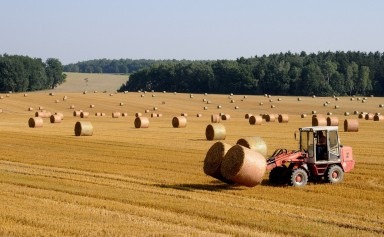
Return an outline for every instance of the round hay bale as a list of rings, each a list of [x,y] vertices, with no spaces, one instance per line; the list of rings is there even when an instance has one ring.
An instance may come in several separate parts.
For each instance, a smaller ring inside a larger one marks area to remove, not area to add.
[[[346,119],[344,122],[344,132],[358,132],[359,124],[358,120],[354,119]]]
[[[61,123],[62,119],[62,117],[58,115],[51,115],[50,118],[50,122],[53,123]]]
[[[56,98],[55,103],[59,103],[61,101],[57,99]]]
[[[196,117],[202,117],[202,115],[203,114],[200,113],[196,114]]]
[[[208,110],[208,107],[204,106],[203,108],[204,110]]]
[[[327,125],[327,121],[325,117],[321,116],[315,116],[317,117],[312,117],[312,126],[325,126]]]
[[[96,111],[95,116],[101,116],[101,112],[97,112]]]
[[[82,111],[83,110],[76,110],[78,111],[74,111],[73,114],[74,117],[79,117]]]
[[[29,94],[24,94],[24,97],[27,97],[28,95]]]
[[[141,97],[144,97],[146,95],[142,94],[141,93]]]
[[[359,113],[360,112],[355,110],[354,113],[354,115],[358,115]]]
[[[301,101],[303,100],[299,97],[298,96],[297,101]]]
[[[344,116],[349,116],[351,114],[348,112],[344,112]]]
[[[187,117],[189,115],[186,113],[181,113],[181,116]]]
[[[252,116],[253,115],[248,113],[246,114],[245,115],[245,119],[249,119],[251,115]]]
[[[30,128],[38,128],[43,126],[43,119],[40,117],[32,117],[28,120],[28,124]]]
[[[175,128],[185,128],[187,125],[187,118],[183,116],[179,116],[177,117],[173,117],[172,122],[172,126]]]
[[[272,108],[273,108],[277,107],[274,105],[269,106]]]
[[[268,114],[264,116],[266,117],[265,118],[266,122],[275,122],[276,118],[276,115],[274,114]]]
[[[256,136],[254,136],[250,137],[241,138],[235,143],[237,144],[248,148],[256,151],[265,156],[267,155],[267,145],[265,141],[260,137]]]
[[[282,101],[282,99],[280,98],[278,98],[277,101]]]
[[[269,102],[273,102],[273,99],[269,99]]]
[[[331,112],[327,112],[327,115],[330,116],[334,113]]]
[[[217,109],[221,109],[223,107],[221,105],[217,105]]]
[[[80,114],[80,117],[83,118],[88,118],[89,116],[89,112],[82,111]]]
[[[249,118],[249,124],[252,125],[261,125],[262,123],[262,116],[257,116],[251,115]]]
[[[29,107],[28,110],[29,111],[33,111],[34,110],[33,107]]]
[[[83,91],[84,96],[86,93],[87,95],[87,91]]]
[[[384,107],[384,104],[379,104],[379,107],[382,108]]]
[[[231,180],[236,183],[249,187],[253,187],[262,182],[263,178],[266,168],[266,161],[263,155],[256,151],[237,144],[229,149],[223,159],[220,170],[223,176],[227,179]]]
[[[72,105],[68,108],[73,109],[76,107],[73,105]]]
[[[147,113],[151,112],[147,109],[143,112]]]
[[[373,120],[374,114],[372,113],[369,113],[365,114],[365,120]]]
[[[121,102],[120,101],[119,106],[124,106],[124,104],[125,103]]]
[[[263,105],[263,102],[260,102],[259,104],[260,106]]]
[[[235,110],[239,109],[239,106],[235,106],[234,108]]]
[[[64,118],[64,114],[63,113],[55,112],[55,115],[62,117],[61,118],[62,121]]]
[[[233,184],[233,182],[223,177],[220,170],[222,161],[223,161],[224,157],[227,152],[231,147],[231,146],[225,143],[221,142],[215,142],[209,149],[204,160],[204,164],[203,169],[205,174],[222,181],[231,184]]]
[[[301,114],[301,118],[306,118],[307,116],[307,114]]]
[[[128,115],[128,113],[124,112],[122,113],[121,114],[122,117],[127,117]]]
[[[205,103],[209,104],[213,103],[209,100]]]
[[[205,98],[204,97],[202,101],[204,102],[207,102],[207,99]]]
[[[136,117],[134,121],[134,124],[135,128],[148,128],[149,126],[149,119],[146,117]]]
[[[246,99],[247,97],[248,96],[244,95],[243,98]]]
[[[317,114],[317,111],[314,110],[311,112],[313,115]]]
[[[102,116],[106,116],[106,113],[102,112],[101,115]]]
[[[153,111],[157,111],[159,109],[157,107],[153,107]]]
[[[151,116],[152,118],[157,117],[157,113],[151,113]]]
[[[338,117],[333,116],[331,117],[327,117],[327,126],[337,126],[339,125],[339,121]]]
[[[214,123],[220,123],[221,121],[221,116],[218,114],[212,114],[211,117],[211,122]]]
[[[152,97],[156,97],[156,95],[154,94],[152,94]]]
[[[141,117],[143,115],[139,112],[136,112],[135,115],[135,117]]]
[[[92,136],[93,134],[93,130],[94,130],[92,125],[91,122],[87,121],[80,121],[76,122],[74,130],[75,134],[75,136]]]
[[[289,119],[289,118],[288,114],[279,114],[278,117],[278,122],[281,123],[288,123]]]
[[[226,134],[226,130],[224,125],[219,123],[215,123],[213,124],[209,124],[206,128],[205,135],[206,133],[206,139],[209,140],[225,140]]]
[[[375,121],[380,121],[384,120],[384,116],[379,114],[376,114],[373,119]]]
[[[334,108],[335,109],[339,109],[341,107],[339,105],[335,105]]]
[[[113,112],[112,114],[112,118],[119,118],[121,115],[121,113],[119,112]]]
[[[62,100],[65,101],[68,99],[67,95],[66,97],[65,95]]]
[[[157,116],[157,117],[161,118],[159,117],[163,117],[163,114],[162,113],[158,113]]]
[[[88,107],[93,108],[96,106],[94,104],[89,104],[91,105]]]
[[[39,106],[39,110],[44,110],[44,107],[43,106]]]
[[[222,115],[221,116],[221,120],[229,120],[230,119],[230,115],[228,114],[224,114]]]
[[[46,111],[36,111],[35,113],[35,117],[45,118],[49,118],[51,115],[51,113]]]

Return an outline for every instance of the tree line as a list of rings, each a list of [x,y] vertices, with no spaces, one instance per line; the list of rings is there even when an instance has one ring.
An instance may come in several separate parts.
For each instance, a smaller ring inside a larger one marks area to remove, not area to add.
[[[241,57],[236,60],[196,61],[178,61],[156,62],[149,67],[143,68],[131,75],[126,83],[120,87],[120,91],[131,90],[129,91],[144,90],[167,91],[202,93],[268,94],[275,95],[300,95],[305,96],[316,95],[320,96],[341,95],[368,95],[373,94],[379,96],[384,96],[384,54],[379,52],[351,52],[336,51],[338,52],[322,52],[306,54],[306,52],[296,53],[289,52],[248,58]]]
[[[63,67],[61,63],[58,59],[50,58],[44,62],[38,58],[31,58],[27,56],[9,55],[5,54],[0,56],[0,91],[5,92],[17,92],[34,91],[46,89],[52,89],[65,81],[66,76],[63,72]]]

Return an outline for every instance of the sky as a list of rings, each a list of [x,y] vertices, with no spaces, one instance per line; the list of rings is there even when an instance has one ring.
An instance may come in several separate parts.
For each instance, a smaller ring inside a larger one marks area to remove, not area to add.
[[[42,59],[57,58],[64,64],[94,59],[167,59],[208,60],[245,58],[284,52],[300,53],[302,51],[309,53],[323,51],[341,51],[384,52],[384,1],[379,0],[168,0],[63,0],[0,0],[0,54],[21,55]]]

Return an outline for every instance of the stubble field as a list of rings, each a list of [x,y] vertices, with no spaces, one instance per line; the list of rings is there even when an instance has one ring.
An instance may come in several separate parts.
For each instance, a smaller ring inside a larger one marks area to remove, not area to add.
[[[356,97],[352,102],[349,97],[340,97],[338,101],[331,97],[303,97],[299,102],[296,97],[273,96],[269,98],[264,96],[224,95],[183,94],[170,92],[118,93],[108,90],[105,94],[103,87],[94,87],[85,94],[81,92],[88,86],[83,84],[66,91],[64,89],[31,93],[25,97],[23,93],[3,94],[0,100],[0,139],[1,147],[0,170],[0,236],[219,236],[382,236],[384,232],[384,121],[359,119],[359,133],[348,133],[343,131],[344,112],[351,112],[349,118],[357,118],[353,111],[383,112],[379,105],[384,103],[384,98],[368,97],[364,103]],[[210,114],[225,113],[230,114],[230,120],[221,122],[226,126],[226,143],[234,145],[239,138],[250,136],[261,136],[267,144],[269,156],[278,148],[297,149],[298,145],[293,136],[294,131],[300,127],[312,125],[310,113],[314,110],[323,114],[330,112],[339,117],[340,139],[343,144],[352,146],[356,165],[352,172],[345,175],[343,183],[335,185],[310,183],[302,188],[269,185],[267,171],[261,184],[252,188],[228,185],[203,174],[203,162],[207,151],[216,141],[206,141],[205,128],[210,122]],[[44,119],[43,128],[28,128],[28,120],[40,106],[53,113],[60,112],[64,114],[64,120],[58,124],[50,123],[49,119]],[[289,123],[265,122],[258,126],[251,126],[243,116],[247,113],[289,113]],[[90,121],[94,128],[93,136],[74,136],[74,126],[77,121]],[[138,111],[149,118],[149,128],[138,129],[134,127],[134,115]],[[182,113],[188,113],[186,128],[173,128],[171,120]],[[81,110],[91,113],[88,118],[73,117],[73,110]],[[128,117],[112,118],[111,114],[116,111],[128,113]],[[95,112],[104,112],[107,116],[95,116]],[[151,113],[161,113],[162,117],[151,117]],[[300,118],[301,113],[308,113],[308,118]],[[329,106],[322,106],[328,100]],[[35,111],[27,111],[32,106]],[[208,105],[203,99],[211,101]],[[200,112],[202,117],[195,117]]]

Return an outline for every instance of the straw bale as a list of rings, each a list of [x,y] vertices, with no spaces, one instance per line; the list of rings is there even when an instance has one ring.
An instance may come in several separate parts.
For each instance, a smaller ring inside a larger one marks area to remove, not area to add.
[[[189,115],[186,113],[181,113],[181,116],[187,117]]]
[[[61,123],[62,119],[62,117],[58,115],[51,115],[50,118],[50,122],[53,123]]]
[[[276,115],[274,114],[269,114],[265,115],[265,118],[266,122],[274,122],[276,119]]]
[[[288,114],[279,114],[278,117],[278,122],[281,123],[288,123],[289,119],[289,118]]]
[[[135,128],[148,128],[149,126],[149,119],[146,117],[136,117],[134,121],[134,124]]]
[[[74,111],[73,114],[74,117],[79,117],[82,111],[83,110],[76,110],[78,111]]]
[[[172,126],[175,128],[185,128],[187,125],[187,118],[183,116],[179,116],[177,117],[173,117],[172,122]]]
[[[28,110],[29,111],[33,111],[35,109],[33,107],[29,107]]]
[[[377,114],[375,115],[373,120],[376,121],[383,121],[384,120],[384,116],[379,114]]]
[[[237,109],[235,110],[239,109],[239,106],[235,106],[234,109]]]
[[[221,116],[218,114],[212,114],[211,117],[211,122],[214,123],[220,123],[221,121]]]
[[[327,126],[337,126],[339,125],[339,121],[338,117],[333,116],[331,117],[327,117]]]
[[[92,125],[91,122],[87,121],[80,121],[76,122],[74,130],[75,134],[75,136],[92,136],[93,134],[93,130],[94,130]]]
[[[263,105],[263,102],[260,102],[259,104],[260,106]]]
[[[158,113],[157,116],[158,117],[162,117],[164,115],[162,113]]]
[[[202,117],[202,115],[203,114],[200,113],[196,114],[196,117]]]
[[[365,115],[365,120],[373,120],[374,116],[374,114],[372,113],[368,113],[366,114]]]
[[[262,182],[263,178],[266,168],[266,161],[263,155],[256,151],[237,144],[229,149],[225,155],[223,160],[221,164],[221,174],[227,179],[234,181],[235,183],[249,187],[253,187]]]
[[[229,120],[230,119],[230,115],[228,114],[224,114],[222,115],[221,116],[221,120]]]
[[[35,113],[35,117],[48,118],[51,116],[51,112],[43,111],[36,111]]]
[[[231,147],[231,146],[225,143],[221,142],[215,142],[209,149],[204,160],[204,164],[203,169],[205,174],[222,181],[228,183],[233,183],[233,182],[223,177],[220,170],[222,161],[224,157],[227,152]]]
[[[122,113],[121,114],[122,117],[127,117],[128,115],[128,113],[124,112]]]
[[[64,114],[59,112],[55,112],[55,115],[62,117],[61,118],[62,121],[64,118]]]
[[[219,123],[212,123],[214,124],[209,124],[206,128],[206,132],[205,132],[207,141],[208,140],[225,140],[226,134],[226,130],[224,125]]]
[[[251,115],[249,118],[249,124],[252,125],[261,125],[262,123],[262,116],[257,116]]]
[[[348,112],[344,112],[344,116],[349,116],[351,114]]]
[[[139,112],[136,112],[135,115],[135,117],[141,117],[143,115]]]
[[[38,128],[43,126],[43,119],[40,117],[32,117],[28,120],[28,124],[30,128]]]
[[[112,112],[112,118],[118,118],[122,115],[121,114],[120,112]]]
[[[83,111],[80,113],[80,117],[83,118],[88,118],[89,116],[89,112]]]
[[[327,121],[325,117],[321,116],[315,116],[317,117],[312,117],[312,126],[325,126],[327,125]]]
[[[301,114],[301,118],[306,118],[307,116],[307,114]]]
[[[96,106],[94,104],[89,104],[91,105],[88,107],[93,108]]]
[[[267,145],[263,138],[257,136],[253,136],[251,137],[247,137],[241,138],[235,143],[237,144],[248,148],[256,151],[265,156],[267,155]]]
[[[354,119],[346,119],[344,122],[344,132],[358,132],[359,128],[359,124],[358,120]]]
[[[151,113],[151,116],[152,118],[157,117],[157,113]]]

